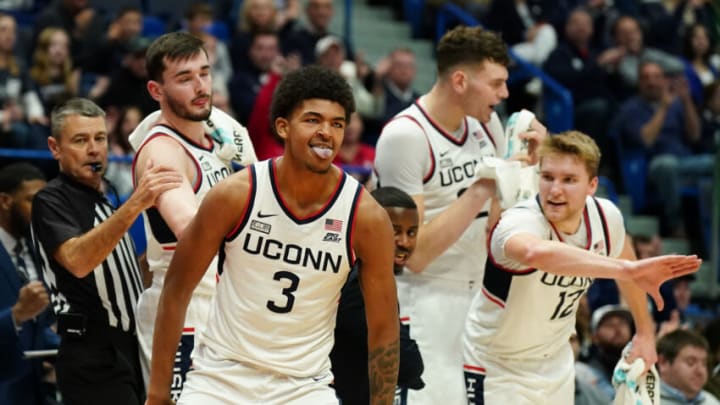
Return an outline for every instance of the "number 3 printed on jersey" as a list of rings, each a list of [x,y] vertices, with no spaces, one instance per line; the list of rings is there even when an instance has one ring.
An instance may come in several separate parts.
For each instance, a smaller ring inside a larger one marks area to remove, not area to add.
[[[296,297],[292,294],[297,290],[300,280],[300,278],[294,273],[287,271],[279,271],[274,274],[273,279],[278,281],[285,280],[289,280],[291,284],[287,287],[282,289],[282,294],[287,298],[283,306],[279,305],[273,300],[268,300],[266,305],[269,310],[278,313],[287,313],[291,311]]]

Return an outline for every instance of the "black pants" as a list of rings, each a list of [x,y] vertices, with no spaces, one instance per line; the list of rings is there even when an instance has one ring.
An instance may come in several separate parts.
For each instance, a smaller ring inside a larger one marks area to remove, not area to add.
[[[98,328],[90,327],[84,337],[62,336],[56,365],[57,383],[65,405],[143,405],[145,398],[145,391],[139,361],[137,337],[110,327]]]

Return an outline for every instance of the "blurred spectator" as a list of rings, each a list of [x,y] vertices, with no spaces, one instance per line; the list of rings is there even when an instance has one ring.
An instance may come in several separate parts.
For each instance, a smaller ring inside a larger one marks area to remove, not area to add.
[[[367,90],[359,73],[359,69],[364,62],[359,65],[352,61],[346,60],[346,54],[345,47],[341,39],[335,36],[330,35],[323,38],[317,42],[315,50],[318,64],[332,70],[340,73],[348,82],[352,89],[357,111],[364,118],[378,118],[383,114],[384,108],[384,98],[381,80],[375,80],[372,92]],[[373,74],[378,78],[386,76],[388,66],[390,65],[386,64],[382,69],[379,65]]]
[[[262,160],[282,155],[284,150],[284,142],[273,130],[274,125],[270,122],[270,110],[273,94],[283,75],[291,71],[297,70],[300,66],[301,62],[298,55],[291,55],[286,58],[279,57],[274,60],[271,66],[271,72],[267,82],[260,90],[256,98],[248,123],[248,132],[251,138],[258,160]]]
[[[610,148],[608,144],[606,135],[611,114],[610,94],[607,88],[606,73],[597,62],[598,53],[591,46],[591,39],[593,35],[593,19],[586,9],[575,9],[569,14],[565,27],[565,38],[550,55],[543,66],[544,70],[563,85],[572,91],[574,106],[576,128],[594,138],[605,155]],[[603,155],[603,162],[607,161]]]
[[[247,125],[255,100],[263,85],[267,83],[273,62],[281,56],[277,34],[270,31],[256,32],[252,38],[248,54],[250,63],[235,70],[234,75],[228,85],[231,104],[237,119],[242,125]]]
[[[702,134],[700,140],[692,145],[694,153],[713,153],[719,147],[720,137],[720,80],[716,80],[706,87],[702,111]]]
[[[105,92],[109,84],[112,72],[120,66],[127,52],[129,42],[141,34],[143,15],[138,7],[128,6],[120,9],[97,45],[89,50],[91,56],[85,58],[86,62],[83,72],[88,83],[87,88],[82,89],[89,99],[97,99]]]
[[[557,8],[557,4],[552,4],[546,1],[520,0],[493,0],[487,13],[485,23],[489,29],[502,33],[503,38],[517,55],[529,62],[538,65],[542,64],[557,44],[557,35],[554,27],[548,22],[553,8]]]
[[[691,95],[695,103],[698,107],[702,106],[703,88],[707,86],[720,77],[720,73],[710,62],[710,57],[713,53],[714,45],[710,38],[707,28],[701,24],[692,24],[685,32],[683,43],[683,52],[685,68],[685,73],[688,83]]]
[[[0,276],[3,280],[0,284],[0,351],[2,358],[0,369],[0,400],[3,405],[50,405],[55,403],[50,400],[52,392],[44,384],[45,371],[42,358],[26,359],[23,355],[23,351],[54,349],[59,343],[59,338],[51,328],[54,318],[50,310],[44,311],[50,303],[40,264],[40,258],[31,242],[30,235],[30,223],[31,203],[36,193],[46,185],[43,173],[34,166],[24,162],[6,166],[0,170]]]
[[[148,77],[145,62],[145,54],[151,42],[147,37],[135,37],[127,43],[127,49],[121,65],[111,76],[110,85],[99,101],[100,105],[107,110],[109,115],[117,114],[114,110],[118,110],[128,106],[136,106],[142,110],[144,117],[159,108],[158,104],[149,94],[146,88]]]
[[[334,15],[334,7],[333,0],[308,0],[305,10],[306,16],[307,24],[302,24],[296,23],[287,34],[287,38],[283,45],[283,50],[285,54],[295,53],[296,52],[300,54],[303,65],[307,65],[315,62],[318,56],[316,45],[319,40],[331,34],[329,30],[330,23]],[[345,51],[345,56],[349,59],[353,59],[354,55],[347,42],[343,41],[343,47]]]
[[[71,40],[71,56],[77,65],[84,68],[88,58],[95,57],[86,50],[95,48],[99,40],[103,38],[106,25],[101,16],[88,4],[88,0],[55,0],[45,8],[38,17],[34,25],[33,48],[37,42],[41,31],[48,27],[60,27],[70,34]]]
[[[606,305],[595,310],[592,315],[591,323],[592,343],[587,358],[583,359],[595,374],[596,380],[585,382],[594,385],[610,398],[614,397],[614,390],[611,383],[614,368],[621,357],[622,351],[626,344],[630,342],[634,333],[634,327],[632,315],[627,308],[619,305]]]
[[[14,53],[16,38],[16,23],[14,17],[7,14],[0,13],[0,107],[0,146],[30,149],[47,149],[47,132],[42,126],[48,123],[42,104],[24,67]]]
[[[720,397],[720,318],[716,318],[707,324],[703,333],[709,345],[708,356],[709,359],[708,364],[711,370],[709,378],[705,386],[705,389],[716,397]]]
[[[681,404],[696,405],[719,405],[720,401],[708,392],[702,389],[708,378],[707,360],[708,356],[708,344],[704,337],[690,331],[678,329],[660,338],[657,344],[658,360],[657,364],[661,380],[661,404],[666,405],[677,405]]]
[[[345,133],[341,147],[334,161],[335,164],[341,166],[348,165],[367,170],[367,173],[349,172],[354,177],[364,184],[368,179],[373,167],[375,155],[375,150],[372,146],[362,143],[363,127],[363,123],[362,119],[358,113],[354,112],[349,123],[345,129]]]
[[[77,95],[78,91],[80,72],[73,67],[73,63],[69,53],[69,38],[66,32],[61,28],[50,27],[45,29],[40,33],[37,46],[33,55],[33,63],[30,69],[30,76],[38,86],[38,91],[45,111],[52,111],[54,107]]]
[[[118,120],[110,131],[108,138],[108,147],[110,154],[119,157],[131,158],[134,154],[133,149],[129,143],[128,137],[141,121],[143,117],[142,113],[139,108],[132,106],[126,106],[119,113]],[[133,181],[131,163],[126,162],[110,161],[105,176],[108,181],[112,184],[121,200],[131,194],[133,190]]]
[[[700,139],[700,120],[689,93],[687,83],[684,78],[669,79],[659,63],[644,61],[639,68],[638,94],[622,104],[614,124],[622,149],[628,150],[643,151],[648,158],[648,180],[655,193],[651,200],[661,207],[662,234],[679,236],[683,234],[680,190],[683,183],[695,184],[701,176],[712,174],[713,164],[713,156],[709,154],[692,156],[689,145]]]
[[[212,102],[213,106],[217,107],[224,111],[229,112],[231,111],[229,90],[228,85],[231,76],[227,76],[228,72],[225,68],[230,66],[223,63],[217,63],[217,50],[219,45],[224,45],[217,37],[209,33],[201,33],[200,37],[203,41],[203,45],[208,55],[208,59],[211,66],[213,79],[212,84]],[[231,69],[229,73],[233,73]]]
[[[408,48],[397,48],[389,53],[389,69],[383,80],[385,99],[385,106],[383,114],[381,118],[383,124],[388,121],[397,114],[412,104],[420,95],[413,87],[413,82],[416,77],[416,58],[414,52]]]
[[[231,42],[231,50],[232,64],[236,70],[240,69],[246,66],[250,63],[248,57],[248,50],[254,35],[260,32],[274,32],[278,34],[278,40],[281,45],[281,49],[284,49],[284,43],[289,31],[292,27],[299,11],[299,5],[296,0],[289,1],[287,13],[283,13],[274,0],[245,0],[242,4],[239,21],[234,35]]]
[[[644,43],[643,33],[637,20],[630,16],[625,15],[618,18],[612,26],[612,31],[614,46],[601,53],[597,62],[611,73],[611,89],[617,101],[623,101],[633,94],[638,84],[639,68],[642,61],[652,61],[660,65],[666,73],[671,74],[682,73],[684,68],[680,59],[657,49],[646,47]]]
[[[704,0],[667,0],[663,1],[639,1],[639,18],[647,29],[647,44],[673,54],[681,54],[681,41],[685,27],[695,24],[701,24],[711,28],[714,24],[712,8],[708,1]]]

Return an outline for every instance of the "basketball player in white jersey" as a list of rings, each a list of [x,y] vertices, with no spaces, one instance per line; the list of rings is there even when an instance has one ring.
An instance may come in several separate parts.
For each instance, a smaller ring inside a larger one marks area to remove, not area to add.
[[[203,125],[210,115],[212,99],[212,85],[208,58],[200,40],[186,33],[170,33],[160,37],[151,44],[146,54],[149,79],[147,87],[150,94],[159,104],[161,110],[156,122],[148,128],[142,126],[137,129],[143,134],[133,134],[133,138],[138,137],[133,169],[136,178],[140,178],[150,161],[171,167],[184,175],[184,181],[181,187],[165,193],[158,198],[156,205],[145,212],[145,224],[148,243],[147,257],[152,277],[152,284],[140,297],[137,312],[137,325],[143,373],[147,385],[148,381],[153,330],[158,302],[165,274],[176,245],[207,192],[221,180],[229,175],[232,169],[230,163],[217,155],[221,145],[207,133]],[[190,354],[193,348],[195,331],[204,325],[209,315],[210,305],[215,289],[215,276],[216,264],[208,267],[202,282],[196,288],[187,313],[182,342],[178,348],[172,390],[174,399],[178,398],[187,371],[190,365]]]
[[[482,156],[505,156],[503,127],[493,108],[508,96],[506,84],[509,59],[505,45],[500,37],[479,27],[471,28],[461,26],[447,33],[437,45],[438,79],[429,93],[419,98],[415,104],[398,114],[384,128],[377,144],[375,166],[379,185],[397,187],[412,196],[418,208],[421,226],[415,251],[406,266],[410,271],[397,278],[401,297],[409,297],[408,302],[400,302],[404,318],[409,317],[412,338],[417,341],[425,364],[424,380],[427,385],[422,391],[410,391],[408,403],[434,405],[441,403],[451,405],[466,403],[461,370],[462,362],[461,337],[469,305],[481,281],[486,256],[485,245],[489,200],[494,193],[494,183],[488,180],[476,181],[475,166]],[[537,138],[545,135],[546,129],[535,119],[530,126]]]
[[[179,404],[335,404],[339,403],[329,383],[333,380],[329,358],[340,291],[355,260],[361,260],[360,279],[366,307],[372,404],[392,404],[397,377],[399,356],[397,303],[393,272],[394,256],[392,226],[384,209],[378,205],[359,183],[331,163],[341,146],[344,129],[354,108],[351,88],[341,76],[324,68],[313,66],[285,75],[274,96],[270,115],[276,133],[286,141],[283,157],[256,163],[222,182],[209,192],[178,244],[164,282],[154,337],[148,404],[167,404],[176,344],[180,337],[185,311],[193,291],[219,248],[219,281],[209,321],[198,342]]]
[[[662,307],[659,287],[664,281],[697,271],[701,261],[695,256],[666,256],[636,261],[630,242],[625,237],[622,214],[609,200],[591,197],[597,189],[600,152],[592,138],[577,131],[570,131],[544,139],[540,149],[540,184],[537,198],[524,201],[505,211],[491,234],[490,247],[481,293],[477,294],[469,311],[464,340],[467,397],[469,404],[572,404],[574,396],[574,362],[572,350],[568,342],[575,325],[575,316],[580,299],[595,278],[615,278],[633,316],[637,330],[628,360],[643,359],[646,369],[656,362],[654,331],[646,300],[646,292]]]

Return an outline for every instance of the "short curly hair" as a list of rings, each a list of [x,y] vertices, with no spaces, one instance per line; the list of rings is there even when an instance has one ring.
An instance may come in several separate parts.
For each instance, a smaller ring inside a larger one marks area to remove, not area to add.
[[[279,84],[273,96],[270,117],[271,127],[275,133],[275,122],[278,117],[289,118],[292,113],[303,101],[311,99],[319,99],[328,100],[339,104],[345,109],[345,119],[349,122],[351,114],[355,111],[355,104],[352,91],[347,81],[338,73],[319,66],[308,66],[287,74]]]

